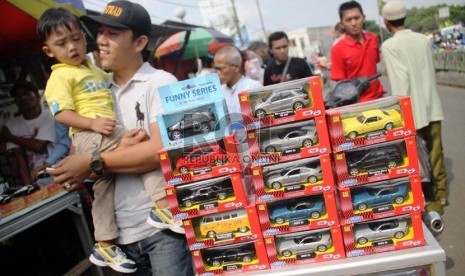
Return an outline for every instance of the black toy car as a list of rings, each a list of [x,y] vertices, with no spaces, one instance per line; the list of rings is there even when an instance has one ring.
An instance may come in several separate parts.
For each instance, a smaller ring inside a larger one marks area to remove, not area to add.
[[[234,194],[232,184],[229,176],[225,176],[218,179],[214,179],[193,183],[196,185],[188,185],[183,187],[183,189],[180,189],[177,195],[179,205],[189,208],[195,204],[212,201],[223,200]]]
[[[395,145],[388,145],[390,146],[379,147],[367,150],[362,150],[354,152],[348,153],[346,155],[349,174],[353,176],[358,175],[360,171],[366,171],[371,169],[382,168],[386,167],[390,169],[398,166],[398,165],[403,163],[403,156],[399,147]]]
[[[168,135],[171,140],[177,140],[186,137],[198,134],[204,134],[208,133],[213,129],[213,125],[215,121],[215,117],[213,113],[209,110],[199,110],[189,114],[185,114],[181,120],[172,125],[167,129]]]
[[[226,248],[222,249],[217,247],[217,250],[208,250],[205,255],[206,255],[205,260],[206,263],[211,266],[218,267],[224,264],[231,263],[249,263],[256,257],[256,253],[252,243],[251,244],[243,245],[230,248]]]

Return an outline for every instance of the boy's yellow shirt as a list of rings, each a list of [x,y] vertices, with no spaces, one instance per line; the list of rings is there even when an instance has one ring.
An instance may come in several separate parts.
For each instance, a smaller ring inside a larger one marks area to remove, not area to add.
[[[90,60],[86,60],[87,65],[70,65],[62,63],[56,64],[52,66],[52,72],[47,84],[45,91],[46,100],[51,110],[54,115],[63,110],[70,110],[82,116],[94,119],[98,116],[100,117],[115,118],[113,98],[108,87],[108,74],[93,64]],[[70,137],[80,129],[70,127]]]

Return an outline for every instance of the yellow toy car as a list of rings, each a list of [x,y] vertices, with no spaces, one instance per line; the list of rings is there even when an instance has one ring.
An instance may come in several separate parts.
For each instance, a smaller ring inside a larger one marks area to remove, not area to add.
[[[402,117],[399,111],[395,109],[382,110],[380,109],[374,109],[361,112],[359,116],[342,119],[342,123],[344,134],[344,136],[353,139],[360,135],[370,132],[381,130],[390,130],[394,128],[402,126]]]

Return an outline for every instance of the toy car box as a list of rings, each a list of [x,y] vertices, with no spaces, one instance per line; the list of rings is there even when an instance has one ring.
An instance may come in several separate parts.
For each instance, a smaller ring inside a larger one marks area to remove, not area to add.
[[[338,187],[347,187],[384,180],[406,176],[419,173],[419,167],[416,143],[415,137],[408,137],[399,140],[395,140],[383,143],[350,150],[343,152],[334,153],[334,165]]]
[[[415,212],[404,215],[391,217],[370,221],[344,225],[341,226],[346,253],[346,257],[353,257],[408,248],[421,246],[425,244],[423,233],[421,214],[420,212]]]
[[[228,136],[223,139],[215,141],[208,142],[204,144],[176,149],[171,150],[161,149],[158,153],[161,168],[168,185],[177,185],[231,174],[232,173],[241,172],[241,166],[234,136]]]
[[[27,206],[30,206],[35,204],[49,197],[49,194],[47,188],[41,188],[37,190],[30,194],[25,196],[25,201]]]
[[[187,242],[190,250],[194,250],[229,244],[256,240],[262,237],[261,230],[258,220],[256,209],[254,205],[249,205],[244,208],[234,209],[229,211],[216,213],[185,220],[183,220],[183,224],[186,234]]]
[[[412,136],[416,133],[412,112],[412,108],[410,98],[405,96],[393,96],[367,102],[359,103],[332,109],[326,110],[327,121],[331,143],[334,152],[338,152],[369,145]]]
[[[247,200],[245,190],[245,186],[239,173],[235,173],[230,175],[218,177],[183,185],[169,186],[165,187],[168,203],[175,220],[181,220],[198,216],[235,209],[242,207],[247,206]]]
[[[339,224],[334,191],[319,194],[270,202],[257,203],[256,205],[260,222],[264,237],[267,237],[279,234],[324,228]]]
[[[263,165],[300,159],[319,155],[331,152],[325,117],[320,116],[310,120],[298,122],[266,128],[261,128],[256,130],[248,131],[247,136],[251,158],[255,166]]]
[[[320,193],[335,190],[335,185],[332,170],[332,166],[329,154],[325,154],[320,156],[265,166],[258,166],[252,167],[252,178],[256,196],[258,202],[263,202]]]
[[[403,214],[418,211],[422,211],[424,207],[423,196],[420,177],[417,173],[406,177],[387,180],[357,186],[340,188],[338,193],[341,218],[341,224],[346,224],[365,221]]]
[[[345,258],[344,245],[342,238],[341,230],[339,226],[332,226],[332,227],[322,229],[298,232],[273,236],[264,239],[270,263],[271,268],[279,268],[286,267],[290,265],[295,265],[321,262],[341,259]]]
[[[268,269],[269,265],[267,254],[263,239],[260,239],[250,242],[241,243],[197,250],[192,251],[192,253],[195,269],[199,276],[215,275],[220,274],[233,274]]]
[[[4,204],[0,205],[0,215],[3,217],[9,216],[27,207],[24,197],[20,197],[18,198],[14,198],[10,201]]]
[[[310,119],[317,116],[324,115],[324,106],[321,81],[319,77],[311,77],[268,86],[256,89],[243,91],[239,93],[239,100],[243,114],[245,126],[249,130],[291,122]]]
[[[156,118],[159,127],[164,149],[169,150],[216,140],[228,135],[229,118],[219,79],[217,74],[211,74],[186,80],[160,87],[158,91],[162,106],[161,106],[163,113]]]

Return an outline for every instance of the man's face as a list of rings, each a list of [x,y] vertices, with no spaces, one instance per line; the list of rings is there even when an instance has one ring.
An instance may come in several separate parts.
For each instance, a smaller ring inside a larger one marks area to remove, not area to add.
[[[105,26],[101,26],[97,38],[97,42],[99,53],[100,61],[103,68],[115,71],[122,70],[128,65],[135,55],[139,54],[136,49],[137,41],[133,40],[133,36],[131,30],[125,29],[117,29]]]
[[[40,103],[38,95],[32,91],[30,91],[26,89],[18,89],[14,98],[16,104],[21,111],[22,112],[30,110],[34,110],[39,104]]]
[[[342,16],[341,23],[344,27],[346,31],[346,32],[349,36],[354,37],[358,36],[362,34],[365,17],[362,13],[359,8],[355,8],[344,11]]]
[[[214,59],[214,68],[218,74],[221,84],[225,84],[229,87],[231,87],[235,84],[234,82],[237,78],[240,73],[238,66],[234,65],[231,65],[231,64],[227,62],[227,57],[224,55],[216,55]]]
[[[270,51],[273,56],[278,64],[281,64],[286,62],[288,58],[288,53],[289,41],[285,38],[280,38],[282,39],[272,41],[271,43],[271,47]]]
[[[48,56],[52,58],[56,58],[59,62],[68,64],[73,65],[77,65],[82,64],[86,56],[86,42],[84,34],[80,28],[75,25],[71,25],[69,30],[65,26],[61,26],[57,27],[55,31],[51,32],[46,41],[45,42],[45,46],[43,46],[43,50]]]

